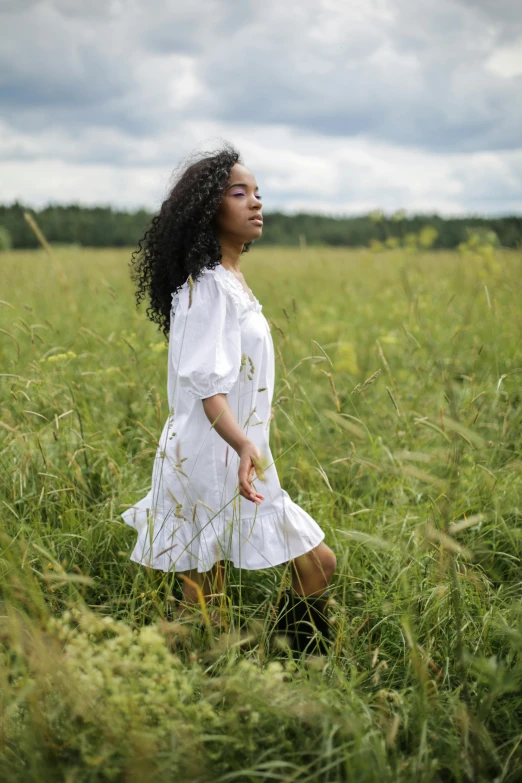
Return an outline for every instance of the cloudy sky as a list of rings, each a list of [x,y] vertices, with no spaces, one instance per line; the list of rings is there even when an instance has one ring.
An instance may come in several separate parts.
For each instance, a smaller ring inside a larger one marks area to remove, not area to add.
[[[158,209],[175,170],[192,151],[217,149],[225,138],[235,144],[258,181],[266,210],[353,214],[381,208],[388,212],[401,208],[419,212],[501,214],[522,213],[522,6],[515,0],[209,0],[0,0],[0,204],[18,199],[32,206],[74,202]]]

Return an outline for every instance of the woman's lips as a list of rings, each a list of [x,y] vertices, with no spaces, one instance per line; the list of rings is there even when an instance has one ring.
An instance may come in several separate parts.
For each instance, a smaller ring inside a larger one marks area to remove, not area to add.
[[[257,224],[262,225],[263,223],[263,218],[261,217],[256,217],[254,218],[250,218],[250,222],[253,222]]]

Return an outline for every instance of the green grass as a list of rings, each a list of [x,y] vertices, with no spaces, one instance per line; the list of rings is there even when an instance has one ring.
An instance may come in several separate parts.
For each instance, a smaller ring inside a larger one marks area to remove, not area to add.
[[[128,559],[136,536],[119,515],[148,489],[156,444],[167,414],[165,341],[135,305],[127,268],[130,251],[60,249],[49,259],[43,251],[2,254],[0,467],[2,635],[0,773],[8,781],[313,781],[518,781],[522,779],[521,444],[521,253],[374,253],[327,249],[252,249],[240,263],[270,322],[276,350],[276,383],[271,445],[282,485],[320,524],[339,564],[331,586],[336,637],[330,657],[285,664],[266,653],[272,602],[289,572],[283,567],[254,572],[229,568],[221,606],[226,632],[176,615],[180,578],[138,566]]]

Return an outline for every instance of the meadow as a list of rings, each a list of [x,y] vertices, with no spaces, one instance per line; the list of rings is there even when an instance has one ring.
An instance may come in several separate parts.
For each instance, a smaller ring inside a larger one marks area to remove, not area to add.
[[[119,515],[148,489],[158,438],[167,415],[165,341],[141,308],[137,311],[127,266],[131,250],[62,249],[1,253],[0,332],[0,505],[1,664],[0,778],[18,783],[115,781],[368,782],[522,781],[521,424],[522,253],[469,246],[458,252],[253,247],[240,264],[270,323],[276,351],[276,383],[270,444],[283,487],[319,522],[338,561],[331,587],[334,639],[330,655],[298,661],[270,652],[266,643],[275,597],[290,578],[284,566],[255,572],[229,568],[219,607],[223,628],[210,624],[206,606],[196,607],[193,617],[176,614],[182,586],[177,576],[141,567],[129,560],[136,536]]]

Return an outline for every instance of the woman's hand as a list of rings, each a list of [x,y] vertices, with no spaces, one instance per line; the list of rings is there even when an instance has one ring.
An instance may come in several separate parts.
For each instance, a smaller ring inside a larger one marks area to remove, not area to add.
[[[264,472],[263,457],[259,449],[247,437],[239,425],[229,404],[225,394],[219,393],[202,400],[204,410],[211,424],[222,438],[235,450],[240,459],[238,474],[240,495],[249,500],[258,504],[264,500],[264,496],[256,492],[251,485],[254,478],[254,472],[259,480],[264,481]]]
[[[238,476],[240,494],[247,499],[258,504],[264,499],[264,496],[256,492],[251,486],[254,476],[256,470],[254,461],[260,463],[262,458],[260,450],[250,440],[242,446],[238,452],[240,460]]]

